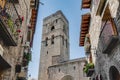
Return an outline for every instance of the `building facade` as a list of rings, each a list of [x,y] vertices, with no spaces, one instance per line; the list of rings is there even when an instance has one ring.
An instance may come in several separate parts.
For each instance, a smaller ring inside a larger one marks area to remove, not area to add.
[[[35,27],[37,15],[38,7],[38,1],[36,0],[35,1],[33,0],[29,1],[31,0],[0,0],[0,80],[22,80],[26,79],[27,75],[27,73],[28,65],[30,60],[31,52],[30,48],[32,47],[33,36],[35,31]]]
[[[82,72],[83,66],[86,60],[85,59],[85,58],[78,59],[74,60],[69,60],[69,25],[68,21],[65,17],[61,11],[57,11],[57,12],[45,18],[44,17],[43,24],[42,36],[41,49],[40,61],[39,76],[38,80],[64,80],[68,79],[73,80],[80,80],[85,79],[83,80],[88,80],[88,78],[82,76]]]
[[[94,67],[92,68],[88,67],[90,68],[86,71],[85,71],[86,73],[90,72],[92,74],[88,76],[91,77],[92,80],[120,80],[120,63],[119,65],[120,58],[120,54],[119,56],[120,50],[120,37],[119,39],[120,33],[119,24],[120,4],[119,0],[92,0],[94,1],[89,0],[87,3],[83,1],[82,4],[82,8],[90,8],[90,12],[89,15],[87,14],[82,15],[81,29],[80,42],[80,46],[84,46],[85,47],[85,51],[88,58],[88,63],[90,63],[94,64]],[[86,1],[88,0],[84,0]]]

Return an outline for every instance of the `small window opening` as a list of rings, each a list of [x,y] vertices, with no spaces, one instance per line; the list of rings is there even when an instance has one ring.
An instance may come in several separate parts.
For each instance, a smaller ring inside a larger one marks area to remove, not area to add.
[[[48,50],[47,53],[48,55]]]
[[[67,47],[67,38],[66,40],[66,49]]]
[[[62,36],[62,42],[64,46],[64,36]]]
[[[54,34],[51,39],[51,44],[54,44]]]
[[[75,65],[74,68],[73,66],[74,70],[76,69]]]
[[[65,33],[65,25],[63,25],[63,30]]]
[[[56,20],[56,24],[58,22],[57,18]]]
[[[52,32],[55,28],[53,25],[51,28],[51,30]]]
[[[48,36],[45,41],[45,46],[48,46]]]
[[[60,73],[60,69],[59,67],[59,71]]]

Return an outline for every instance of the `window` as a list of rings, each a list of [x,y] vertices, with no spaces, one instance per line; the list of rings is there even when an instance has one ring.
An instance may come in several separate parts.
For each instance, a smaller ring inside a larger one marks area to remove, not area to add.
[[[66,49],[67,47],[67,38],[66,40]]]
[[[54,44],[54,35],[52,35],[51,42],[51,44]]]
[[[56,20],[56,24],[58,22],[57,18]]]
[[[27,36],[27,41],[30,41],[31,39],[31,31],[28,31]]]
[[[48,50],[47,53],[48,55]]]
[[[63,30],[65,33],[65,25],[63,25]]]
[[[55,28],[53,25],[51,28],[51,30],[52,32]]]
[[[61,71],[59,67],[59,73]]]
[[[64,46],[64,36],[62,36],[62,43]]]
[[[76,67],[76,66],[73,67],[75,71]]]
[[[45,46],[48,46],[48,36],[45,41]]]

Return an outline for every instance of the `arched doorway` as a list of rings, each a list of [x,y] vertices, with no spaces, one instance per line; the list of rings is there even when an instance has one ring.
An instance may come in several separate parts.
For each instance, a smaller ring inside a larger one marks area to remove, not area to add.
[[[119,72],[115,66],[111,66],[109,72],[109,74],[110,80],[120,80],[120,76]]]
[[[67,75],[65,76],[60,80],[73,80],[73,77],[69,75]]]

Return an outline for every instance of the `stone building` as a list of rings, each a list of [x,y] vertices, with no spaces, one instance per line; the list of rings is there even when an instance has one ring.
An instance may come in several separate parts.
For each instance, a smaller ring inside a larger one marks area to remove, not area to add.
[[[32,47],[32,43],[35,30],[35,26],[37,17],[38,5],[38,0],[0,0],[0,80],[25,80],[27,76],[27,72],[28,66],[30,60],[31,52],[30,48]]]
[[[40,61],[39,76],[38,80],[67,80],[65,79],[74,80],[88,80],[88,78],[83,76],[83,67],[87,59],[83,58],[73,60],[69,60],[69,28],[69,23],[67,19],[65,17],[61,11],[57,11],[57,12],[45,18],[44,17],[43,24],[42,36],[41,49]]]
[[[85,47],[85,51],[88,58],[88,63],[93,63],[94,65],[94,67],[92,68],[89,67],[87,71],[84,72],[88,73],[88,72],[90,73],[89,77],[91,77],[91,80],[120,80],[120,54],[119,56],[120,50],[120,24],[119,20],[120,14],[120,1],[118,0],[88,0],[83,0],[82,3],[82,8],[85,9],[85,8],[90,9],[90,13],[88,14],[83,14],[82,17],[80,37],[80,46],[84,46]]]

